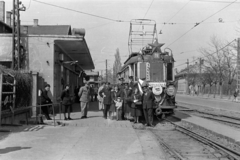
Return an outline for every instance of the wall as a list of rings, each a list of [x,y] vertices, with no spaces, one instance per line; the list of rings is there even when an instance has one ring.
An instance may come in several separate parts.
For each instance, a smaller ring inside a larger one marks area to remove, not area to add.
[[[12,61],[12,36],[11,34],[3,34],[1,35],[0,36],[0,60],[3,61]]]

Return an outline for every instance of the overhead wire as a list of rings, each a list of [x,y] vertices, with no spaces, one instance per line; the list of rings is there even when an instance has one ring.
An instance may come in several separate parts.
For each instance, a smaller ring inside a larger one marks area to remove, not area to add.
[[[198,57],[200,58],[204,58],[214,54],[217,53],[217,52],[222,50],[231,44],[235,41],[237,40],[235,39],[233,39],[233,40],[218,50],[214,52],[204,56]],[[174,67],[178,67],[186,64],[186,62],[181,64],[180,64]],[[194,60],[193,60],[190,62],[188,63],[192,63],[198,60],[198,59]]]
[[[152,5],[154,1],[155,0],[152,0],[152,1],[147,10],[145,14],[143,19],[144,19]]]
[[[131,22],[129,21],[122,20],[116,19],[114,19],[110,18],[97,15],[89,13],[76,10],[60,6],[53,4],[48,3],[36,0],[32,0],[32,1],[43,4],[51,6],[58,8],[64,9],[70,11],[72,11],[78,13],[83,14],[94,17],[107,20],[117,22]]]
[[[28,10],[30,8],[32,0],[30,0],[29,3],[28,8],[25,10]]]
[[[201,21],[202,22],[197,23],[186,32],[179,37],[168,45],[167,47],[168,47],[173,44],[184,36],[196,27],[203,23],[205,21],[212,17],[223,10],[231,5],[237,1],[238,0],[236,0],[232,2],[221,9],[214,13],[209,16]]]
[[[193,2],[195,1],[198,2],[204,2],[217,3],[232,3],[228,1],[219,1],[205,0],[189,0]],[[240,2],[236,2],[236,3],[240,3]]]
[[[169,19],[168,19],[166,23],[169,23],[177,14],[187,6],[190,1],[190,0],[179,10]],[[164,24],[163,22],[164,26],[161,28],[163,29],[165,25],[165,22]]]

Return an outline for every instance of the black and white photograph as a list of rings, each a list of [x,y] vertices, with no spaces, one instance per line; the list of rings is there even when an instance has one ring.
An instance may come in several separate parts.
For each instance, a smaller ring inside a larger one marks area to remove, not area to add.
[[[240,6],[240,0],[0,0],[0,160],[240,160]]]

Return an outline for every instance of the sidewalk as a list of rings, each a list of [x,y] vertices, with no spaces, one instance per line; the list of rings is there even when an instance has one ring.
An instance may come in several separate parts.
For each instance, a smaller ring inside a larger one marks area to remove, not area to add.
[[[11,134],[0,142],[0,160],[11,160],[15,159],[22,160],[63,160],[112,160],[116,159],[123,160],[131,160],[135,159],[140,160],[148,159],[153,160],[165,159],[161,148],[153,137],[147,132],[139,137],[136,133],[129,121],[121,121],[105,120],[102,116],[102,112],[97,111],[97,105],[93,102],[90,108],[87,119],[80,119],[81,115],[79,111],[79,104],[75,104],[71,116],[75,120],[67,121],[63,121],[66,126],[43,126],[39,125],[34,127],[30,126],[21,132]]]

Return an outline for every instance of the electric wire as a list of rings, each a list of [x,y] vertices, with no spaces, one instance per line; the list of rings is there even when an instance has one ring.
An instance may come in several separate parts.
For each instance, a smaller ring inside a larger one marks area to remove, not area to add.
[[[224,7],[211,15],[201,21],[202,22],[197,23],[191,28],[186,32],[179,37],[168,45],[167,47],[168,47],[173,44],[184,36],[196,27],[203,23],[203,22],[207,20],[215,15],[228,7],[237,1],[238,0],[234,0],[236,1],[233,1],[229,4]]]
[[[89,13],[76,10],[60,6],[44,2],[36,0],[32,0],[32,1],[43,4],[51,6],[58,8],[64,9],[70,11],[72,11],[78,13],[83,14],[94,17],[107,20],[117,22],[131,22],[129,21],[114,19],[110,18],[97,15]]]
[[[28,8],[25,10],[28,10],[30,8],[32,0],[30,0],[29,3]]]
[[[144,19],[152,5],[154,1],[155,0],[152,0],[152,1],[145,14],[143,19]]]
[[[230,3],[232,2],[224,1],[219,1],[205,0],[189,0],[193,2],[195,1],[196,2],[204,2],[217,3]],[[240,2],[234,2],[236,3],[240,3]]]
[[[223,50],[225,48],[237,40],[235,39],[233,39],[233,40],[218,50],[214,52],[204,56],[198,57],[200,58],[204,58],[212,55],[218,52],[219,51]],[[181,64],[180,64],[174,67],[178,67],[186,64],[186,62]],[[198,60],[198,59],[194,60],[193,60],[190,62],[188,63],[192,63]]]
[[[179,10],[169,19],[168,19],[166,23],[164,23],[163,22],[164,26],[161,28],[163,29],[165,25],[166,24],[169,24],[170,21],[182,10],[187,6],[190,1],[190,0]],[[170,24],[171,24],[171,23],[170,22]]]

